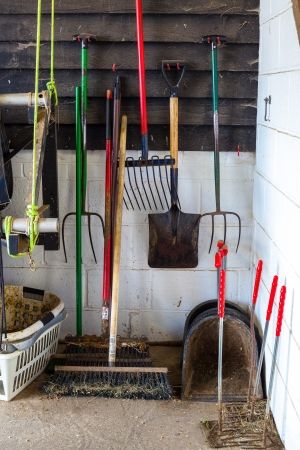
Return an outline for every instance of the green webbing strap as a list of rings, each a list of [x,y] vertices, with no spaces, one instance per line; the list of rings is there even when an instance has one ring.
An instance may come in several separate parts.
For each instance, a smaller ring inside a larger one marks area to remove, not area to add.
[[[55,29],[55,0],[52,0],[51,13],[51,52],[50,73],[50,80],[46,85],[50,95],[50,100],[54,95],[54,103],[56,107],[58,103],[58,97],[54,74],[54,51]]]

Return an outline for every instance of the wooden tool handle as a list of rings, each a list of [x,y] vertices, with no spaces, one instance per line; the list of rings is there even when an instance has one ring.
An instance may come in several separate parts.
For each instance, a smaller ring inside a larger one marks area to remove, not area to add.
[[[116,358],[116,345],[117,333],[118,311],[119,285],[121,246],[122,211],[123,203],[124,184],[125,174],[126,143],[127,131],[127,116],[122,116],[120,139],[120,149],[118,173],[116,207],[114,228],[113,247],[113,267],[112,271],[113,275],[112,288],[111,317],[110,328],[109,351],[109,364],[114,365]]]
[[[173,166],[174,170],[178,168],[178,97],[170,97],[170,153],[172,158],[175,159],[175,163]]]

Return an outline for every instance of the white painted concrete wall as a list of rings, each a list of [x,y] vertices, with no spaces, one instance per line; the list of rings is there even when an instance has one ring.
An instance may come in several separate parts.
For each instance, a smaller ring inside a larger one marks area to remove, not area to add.
[[[121,272],[119,333],[125,336],[144,335],[155,340],[181,339],[186,316],[193,307],[205,300],[216,298],[216,275],[214,269],[214,253],[208,254],[210,230],[207,220],[201,225],[199,243],[199,266],[194,270],[166,270],[150,269],[147,264],[148,244],[148,224],[147,213],[133,212],[124,210]],[[244,304],[249,300],[251,271],[252,202],[254,155],[249,153],[238,154],[232,153],[221,153],[221,170],[222,186],[221,201],[223,208],[235,211],[241,215],[243,227],[240,249],[237,255],[233,251],[238,237],[237,223],[229,220],[228,241],[231,251],[228,258],[228,299]],[[13,260],[5,256],[5,283],[16,283],[51,290],[63,299],[68,309],[68,318],[63,327],[63,332],[75,333],[75,243],[74,222],[69,221],[66,233],[69,261],[65,263],[62,250],[55,252],[44,252],[42,248],[37,248],[34,255],[37,268],[36,272],[30,272],[26,259]],[[193,152],[180,153],[179,172],[180,196],[183,212],[202,212],[214,210],[213,153]],[[94,264],[88,241],[86,225],[84,232],[84,332],[99,334],[102,286],[102,263],[103,241],[100,228],[96,223],[93,229],[99,264]],[[74,211],[75,203],[75,191],[74,152],[59,152],[60,221],[68,211]],[[103,214],[104,166],[104,152],[90,152],[88,172],[88,200],[89,210]],[[12,205],[5,210],[5,214],[23,215],[29,175],[31,171],[30,158],[32,153],[23,151],[14,159],[15,193]],[[216,240],[222,238],[222,229],[218,227],[216,231]]]
[[[269,291],[273,275],[277,273],[281,284],[286,283],[287,289],[286,307],[278,358],[272,406],[278,428],[287,450],[295,450],[300,448],[300,391],[299,387],[300,367],[300,329],[299,325],[300,309],[299,303],[300,285],[299,246],[300,212],[300,81],[300,49],[290,0],[261,0],[261,28],[258,107],[257,161],[254,185],[254,227],[253,246],[254,264],[260,258],[264,259],[263,285],[258,304],[258,317],[263,327]],[[272,96],[269,122],[264,122],[264,97]],[[268,380],[274,341],[273,337],[269,339],[266,358]],[[275,331],[275,316],[272,325],[273,336]],[[275,312],[277,313],[278,299],[277,297]]]

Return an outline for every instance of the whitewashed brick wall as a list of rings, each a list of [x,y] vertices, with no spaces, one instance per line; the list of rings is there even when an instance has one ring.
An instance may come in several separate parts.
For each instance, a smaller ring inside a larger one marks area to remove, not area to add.
[[[274,274],[279,274],[280,285],[286,283],[287,289],[286,307],[278,358],[272,406],[278,428],[287,450],[295,450],[300,448],[300,391],[298,382],[300,375],[300,329],[299,325],[300,309],[299,297],[300,293],[299,239],[300,221],[300,79],[300,49],[290,0],[261,0],[260,72],[259,77],[257,140],[257,161],[254,182],[254,223],[253,248],[254,264],[260,258],[264,259],[263,286],[258,304],[258,317],[263,328],[271,280]],[[270,122],[264,122],[264,98],[271,95]],[[266,359],[268,381],[274,338],[269,338]],[[276,317],[273,317],[272,331],[274,336]],[[277,314],[278,297],[275,310]]]
[[[181,339],[186,316],[193,307],[203,301],[216,298],[216,275],[214,269],[214,253],[208,254],[210,230],[209,220],[203,223],[200,228],[199,243],[199,266],[193,270],[166,270],[150,269],[147,264],[148,246],[148,224],[147,213],[127,211],[124,207],[120,292],[120,314],[119,333],[125,336],[145,335],[150,339],[158,340]],[[241,216],[243,225],[240,249],[238,253],[230,252],[228,259],[228,299],[244,304],[249,300],[251,269],[252,211],[252,202],[254,155],[249,153],[242,153],[239,158],[236,153],[221,153],[221,202],[224,208],[238,212]],[[65,263],[62,249],[57,252],[44,252],[42,248],[37,248],[34,257],[37,267],[36,272],[30,272],[26,259],[13,260],[5,256],[5,283],[26,284],[35,287],[51,290],[62,298],[68,308],[68,318],[63,327],[63,333],[75,333],[75,233],[74,220],[70,220],[67,225],[66,236],[69,260]],[[183,212],[201,212],[214,210],[213,154],[200,152],[180,152],[179,171],[180,197]],[[99,334],[102,286],[102,263],[103,241],[99,224],[94,222],[93,233],[99,264],[94,263],[89,245],[86,223],[84,227],[84,332]],[[104,215],[104,152],[88,152],[88,209]],[[68,211],[75,211],[75,190],[74,152],[59,152],[60,221]],[[13,203],[5,212],[23,216],[28,180],[31,170],[30,162],[31,152],[22,151],[14,160],[15,192]],[[238,233],[236,224],[229,221],[228,240],[230,249],[235,249]],[[216,227],[216,239],[222,238],[222,228]]]

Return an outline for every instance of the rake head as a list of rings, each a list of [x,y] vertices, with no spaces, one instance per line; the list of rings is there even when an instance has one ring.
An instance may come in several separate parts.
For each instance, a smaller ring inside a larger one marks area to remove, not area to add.
[[[239,247],[241,235],[241,219],[239,215],[237,213],[229,211],[214,211],[216,212],[212,212],[206,213],[201,215],[200,220],[200,222],[202,218],[206,216],[211,216],[212,224],[211,241],[210,239],[209,253],[210,253],[212,246],[214,238],[215,226],[215,217],[218,216],[223,216],[224,222],[224,230],[223,241],[224,245],[226,243],[227,231],[227,216],[233,216],[237,218],[239,231],[238,232],[238,239],[236,248],[236,252],[237,252]]]
[[[104,236],[104,223],[102,218],[98,213],[88,212],[82,212],[81,217],[86,216],[88,220],[88,231],[90,244],[94,259],[94,260],[97,265],[97,260],[95,251],[92,237],[91,224],[91,217],[94,216],[98,218],[100,220],[102,228],[103,234]],[[65,242],[65,224],[68,217],[72,216],[76,216],[76,212],[69,212],[64,218],[62,224],[62,240],[64,256],[65,257],[65,261],[67,264],[67,256]]]

